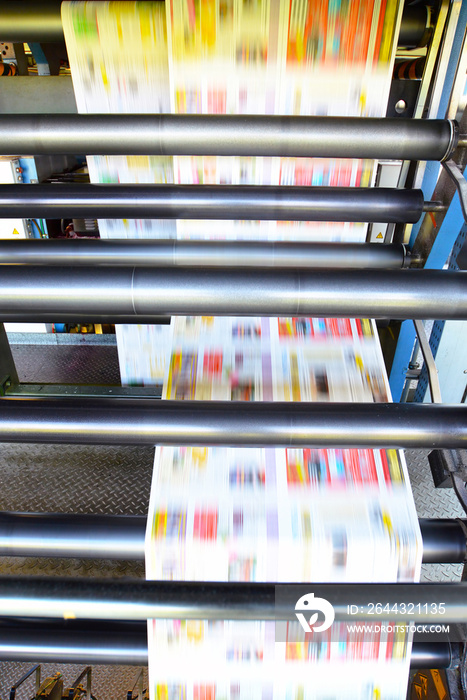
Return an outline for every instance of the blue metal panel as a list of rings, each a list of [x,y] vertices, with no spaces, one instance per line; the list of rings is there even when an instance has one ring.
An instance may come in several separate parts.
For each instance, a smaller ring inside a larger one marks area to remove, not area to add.
[[[45,55],[40,43],[29,42],[29,47],[37,66],[39,76],[50,75],[50,71],[48,61]]]
[[[463,48],[465,31],[467,24],[467,4],[466,0],[462,0],[457,26],[452,46],[450,58],[446,72],[445,85],[440,101],[437,118],[444,118],[448,110],[450,97],[453,85],[456,77],[458,62]],[[446,86],[450,86],[447,91]]]
[[[19,159],[19,163],[22,170],[23,183],[28,184],[33,184],[38,182],[38,175],[34,157],[24,157]],[[42,237],[39,226],[39,223],[47,235],[48,235],[47,227],[45,219],[41,219],[36,226],[33,220],[29,220],[31,223],[31,227],[32,237],[36,238],[40,238]]]
[[[425,269],[442,269],[446,264],[452,251],[450,266],[455,264],[455,260],[465,237],[466,228],[463,224],[463,218],[458,194],[456,192],[447,214],[441,226],[425,265]],[[389,380],[393,400],[399,401],[403,390],[407,368],[412,354],[416,336],[412,321],[405,321],[402,325]],[[436,355],[442,329],[439,323],[433,327],[434,334],[430,340],[432,350]],[[427,385],[422,373],[419,383],[420,393],[417,389],[415,400],[423,401]],[[457,254],[453,249],[458,246]]]
[[[438,234],[436,240],[425,267],[432,269],[440,269],[444,267],[459,234],[459,230],[463,221],[458,195],[456,194]],[[404,387],[407,368],[413,351],[416,336],[412,321],[404,321],[402,325],[390,376],[390,386],[393,400],[399,401]],[[467,1],[465,0],[462,4],[452,48],[443,91],[438,111],[437,118],[444,118],[448,107],[459,59],[463,46],[465,30],[467,23]],[[436,162],[427,162],[422,187],[425,201],[431,200],[439,175],[440,164]],[[420,229],[423,219],[413,226],[409,246],[412,247]]]
[[[429,342],[430,347],[434,358],[436,358],[442,333],[445,325],[445,321],[439,321],[434,322]],[[425,397],[428,385],[428,375],[425,363],[422,368],[417,387],[413,400],[415,402],[423,402]]]
[[[402,322],[389,380],[392,398],[395,401],[399,402],[404,388],[408,366],[412,355],[416,337],[415,329],[412,320]]]
[[[19,162],[22,172],[23,183],[28,184],[38,182],[37,170],[35,165],[35,161],[33,157],[23,157],[19,158]]]
[[[456,259],[466,235],[466,227],[464,223],[458,194],[456,192],[447,214],[441,226],[425,265],[425,269],[442,269],[446,264],[450,255],[450,269],[456,269]],[[399,400],[403,389],[405,373],[411,356],[415,339],[415,333],[412,322],[404,322],[403,326],[409,323],[412,328],[405,329],[398,342],[390,378],[391,391],[394,400]],[[434,324],[430,340],[430,346],[435,357],[444,325],[442,321]],[[427,386],[427,374],[423,367],[414,400],[421,402],[424,398]]]
[[[464,221],[458,193],[456,192],[447,213],[439,230],[425,265],[425,269],[441,269],[445,266],[457,240]],[[464,170],[464,176],[467,169]]]
[[[456,75],[456,71],[463,46],[465,31],[467,24],[467,1],[465,0],[462,3],[449,61],[446,73],[445,82],[436,118],[445,118],[448,108],[452,90]],[[431,201],[439,174],[440,165],[436,162],[427,162],[426,167],[425,174],[421,188],[424,194],[425,201]],[[420,229],[423,220],[423,216],[420,221],[413,226],[409,243],[409,247],[412,248]]]
[[[426,163],[426,168],[421,188],[423,192],[425,201],[431,201],[439,176],[441,165],[437,162],[431,161]],[[409,242],[409,248],[412,249],[419,232],[424,219],[423,215],[418,222],[413,225]]]
[[[458,270],[457,257],[465,242],[467,234],[467,224],[464,224],[461,229],[453,246],[448,268],[450,270]],[[436,321],[433,326],[429,343],[434,357],[436,357],[445,323],[444,321]],[[414,402],[422,402],[424,401],[428,385],[428,373],[424,364],[421,372],[416,392],[415,391]],[[443,256],[445,246],[440,246],[442,250],[439,254]],[[435,259],[436,262],[436,254]]]
[[[463,224],[459,233],[459,224],[463,219],[458,194],[456,193],[448,212],[439,231],[425,266],[429,269],[443,269],[450,255],[449,269],[458,269],[456,261],[467,235],[467,224]],[[416,335],[412,321],[403,321],[389,379],[393,400],[399,401],[404,387],[406,374],[413,351]],[[436,355],[444,326],[444,321],[436,321],[433,327],[430,339],[430,344],[434,357]],[[414,400],[421,403],[424,399],[428,382],[428,376],[423,366]]]
[[[460,269],[457,261],[458,256],[462,249],[467,238],[467,221],[463,226],[455,244],[453,248],[451,258],[449,262],[449,268],[455,271]]]

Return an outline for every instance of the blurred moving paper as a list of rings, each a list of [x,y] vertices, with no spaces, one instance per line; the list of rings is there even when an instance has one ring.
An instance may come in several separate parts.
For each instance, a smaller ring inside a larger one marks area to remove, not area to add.
[[[167,4],[151,2],[64,2],[62,14],[78,108],[82,112],[154,112],[384,116],[389,91],[400,5],[395,1],[271,0],[168,0]],[[147,576],[163,579],[265,581],[413,581],[418,579],[422,552],[420,534],[403,455],[394,451],[237,449],[207,448],[156,448],[147,537]],[[367,321],[308,319],[218,319],[206,318],[177,318],[160,333],[149,326],[120,327],[118,340],[123,383],[161,383],[165,398],[253,400],[387,400],[389,390],[374,325]],[[297,623],[288,627],[285,640],[278,643],[273,623],[157,621],[149,623],[151,698],[239,699],[244,698],[404,698],[407,684],[411,635],[397,630],[369,631],[357,638],[339,626],[330,628],[331,635],[313,643]],[[271,158],[110,158],[88,158],[92,182],[127,182],[370,186],[375,179],[373,161]],[[367,225],[296,222],[130,221],[99,221],[102,237],[259,239],[365,241]]]
[[[421,536],[403,454],[393,450],[345,450],[202,447],[156,447],[146,538],[146,576],[155,580],[309,582],[412,582],[418,580],[422,553]],[[151,697],[274,698],[405,698],[412,635],[394,624],[356,631],[335,622],[328,631],[307,636],[297,621],[282,629],[269,622],[199,622],[151,620],[148,626]],[[266,400],[349,401],[385,402],[391,399],[374,322],[344,319],[179,317],[172,319],[171,350],[164,381],[163,398],[181,400]]]
[[[389,93],[397,2],[361,0],[354,2],[267,0],[218,0],[202,2],[171,0],[167,6],[161,2],[63,2],[62,16],[78,110],[84,113],[151,113],[274,114],[384,116]],[[123,182],[199,184],[296,184],[368,186],[373,181],[374,161],[261,158],[181,157],[140,158],[102,157],[87,158],[92,182]],[[251,238],[365,241],[367,225],[288,222],[146,221],[99,221],[101,237]]]
[[[386,108],[395,49],[395,31],[401,8],[395,0],[370,1],[286,0],[169,0],[162,2],[62,2],[62,17],[77,104],[80,113],[153,113],[162,112],[384,116]],[[87,157],[92,183],[144,183],[369,186],[374,182],[375,162],[366,160],[270,158],[183,157]],[[99,220],[102,238],[163,238],[303,240],[364,242],[368,224],[348,223],[248,221],[136,220]],[[161,363],[151,356],[148,327],[139,326],[140,340],[126,327],[117,334],[123,384],[159,384],[161,374],[151,368]]]

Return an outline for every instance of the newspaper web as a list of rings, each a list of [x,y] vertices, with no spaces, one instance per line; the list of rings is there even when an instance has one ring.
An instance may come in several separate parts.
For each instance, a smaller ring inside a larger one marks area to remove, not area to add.
[[[79,112],[330,115],[383,116],[389,90],[399,5],[395,0],[330,3],[319,0],[170,0],[163,2],[66,2],[61,9]],[[388,450],[253,449],[166,447],[156,449],[146,544],[147,578],[174,580],[306,582],[319,581],[416,581],[420,573],[421,539],[403,454]],[[388,385],[374,323],[364,320],[328,319],[180,318],[165,326],[121,326],[116,328],[123,383],[162,384],[165,399],[320,401],[390,401]],[[274,622],[148,621],[151,698],[263,698],[405,698],[410,654],[410,636],[399,632],[370,634],[358,640],[338,625],[333,628],[340,641],[307,638],[297,622],[289,625],[285,642],[276,641]],[[179,157],[88,157],[91,182],[369,186],[374,183],[374,161],[277,158]],[[102,238],[143,238],[365,241],[366,224],[316,222],[109,220],[99,222]]]

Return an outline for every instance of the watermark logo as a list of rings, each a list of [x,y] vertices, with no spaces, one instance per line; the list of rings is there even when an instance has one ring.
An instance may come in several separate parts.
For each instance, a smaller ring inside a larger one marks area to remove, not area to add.
[[[313,593],[307,593],[299,598],[295,606],[295,613],[297,618],[305,632],[308,633],[312,631],[317,632],[321,632],[327,630],[333,624],[335,617],[335,612],[333,606],[324,598],[315,597]],[[324,615],[324,621],[320,624],[316,626],[319,611]],[[312,613],[308,620],[303,613]]]

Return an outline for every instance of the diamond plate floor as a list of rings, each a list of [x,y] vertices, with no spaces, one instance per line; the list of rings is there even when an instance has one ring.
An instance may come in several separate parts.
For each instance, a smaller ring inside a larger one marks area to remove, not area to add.
[[[154,452],[152,448],[49,445],[4,445],[0,446],[0,509],[34,512],[62,512],[141,515],[147,512]],[[123,576],[144,577],[143,563],[65,559],[2,558],[0,562],[0,574],[119,577]],[[428,451],[406,451],[406,457],[418,514],[422,517],[463,517],[463,512],[452,490],[437,490],[433,487],[427,459]],[[95,666],[93,670],[93,693],[97,699],[123,700],[136,679],[137,669],[133,667],[116,667]],[[460,579],[462,565],[423,565],[422,581],[444,581]],[[2,662],[0,666],[0,697],[7,697],[8,688],[33,664]],[[45,675],[60,670],[68,683],[72,682],[83,668],[79,666],[47,664],[43,666]],[[30,696],[26,692],[18,693],[18,700],[27,700]]]
[[[133,515],[147,514],[154,455],[154,448],[53,445],[20,445],[0,444],[0,510],[31,512],[52,512]],[[88,338],[81,344],[75,337],[72,344],[32,345],[26,342],[10,344],[20,380],[24,382],[45,383],[73,383],[121,385],[116,345],[89,343]],[[144,578],[144,563],[107,560],[45,559],[9,557],[0,559],[0,575],[42,575],[100,577],[129,577]],[[121,666],[94,666],[93,671],[93,695],[99,700],[125,699],[128,690],[132,689],[138,674],[138,668]],[[0,667],[0,698],[8,697],[9,688],[33,663],[1,662]],[[59,670],[63,673],[66,683],[71,684],[84,668],[76,665],[43,664],[43,678]],[[17,693],[18,700],[29,700],[33,686],[32,681]]]
[[[20,445],[0,444],[0,509],[21,512],[52,512],[129,515],[146,515],[148,506],[154,455],[154,449],[150,447],[121,447],[46,445]],[[0,558],[0,574],[42,574],[70,576],[131,576],[144,577],[144,564],[137,562],[127,562],[68,559]]]
[[[0,509],[13,511],[143,515],[147,514],[154,455],[154,448],[51,445],[20,445],[0,444]],[[108,560],[46,559],[8,557],[0,559],[0,575],[42,575],[100,577],[125,577],[144,578],[144,563]],[[94,666],[93,671],[93,693],[97,700],[125,700],[127,691],[133,687],[138,668],[122,666]],[[8,697],[9,687],[33,664],[23,663],[0,662],[0,698]],[[70,685],[83,670],[82,666],[44,664],[43,677],[60,670]],[[29,700],[31,696],[27,686],[16,695],[18,700]]]
[[[0,444],[0,510],[35,512],[55,512],[143,515],[147,513],[154,454],[153,448],[52,445],[14,445]],[[11,346],[22,381],[40,382],[95,383],[120,384],[115,346],[58,345],[38,348],[23,344]],[[144,577],[143,563],[65,559],[0,558],[0,574],[120,577]],[[428,452],[408,450],[406,455],[417,511],[420,517],[462,517],[464,513],[451,489],[437,490],[433,487],[427,459]],[[133,687],[138,671],[135,667],[116,667],[95,666],[93,670],[93,693],[97,699],[116,700],[126,698],[126,692]],[[33,664],[1,662],[0,667],[0,697],[7,698],[9,687]],[[461,565],[423,565],[422,581],[444,581],[460,579]],[[82,666],[45,664],[43,668],[44,676],[59,670],[64,674],[67,683],[72,683],[82,670]],[[28,700],[31,695],[27,687],[17,695],[18,700]]]
[[[93,666],[92,671],[92,693],[96,700],[125,700],[127,691],[133,689],[140,671],[139,667],[121,666],[116,667],[106,666]],[[35,664],[29,663],[22,663],[5,662],[0,664],[0,698],[8,698],[11,686]],[[58,671],[62,673],[64,680],[64,687],[72,684],[84,669],[83,665],[63,664],[48,664],[41,664],[41,676],[42,680]],[[16,695],[16,700],[30,700],[34,692],[34,675],[21,686]],[[144,689],[148,688],[147,681],[147,669],[144,669]]]
[[[428,459],[429,450],[406,450],[405,454],[417,512],[420,518],[451,518],[466,517],[453,489],[435,489],[432,479]],[[462,572],[462,564],[422,564],[421,581],[439,581],[446,582],[460,579]]]
[[[20,382],[39,383],[54,383],[107,385],[120,386],[121,382],[118,361],[117,347],[113,345],[74,344],[68,345],[32,345],[20,344],[16,345],[10,343],[12,353]]]
[[[111,447],[64,445],[11,445],[1,444],[0,449],[0,509],[16,511],[108,514],[123,515],[146,515],[148,506],[155,449],[148,447]],[[140,562],[76,559],[37,559],[30,557],[2,557],[0,561],[0,575],[94,576],[115,578],[120,577],[144,578],[144,564]],[[93,671],[93,695],[99,700],[124,700],[128,690],[132,689],[139,669],[131,666],[94,666]],[[33,663],[1,662],[0,667],[0,698],[8,697],[9,688]],[[43,664],[43,678],[61,670],[67,683],[72,684],[84,666]],[[17,692],[17,700],[30,700],[33,684]]]
[[[25,511],[144,515],[147,511],[154,456],[154,448],[146,446],[101,446],[18,444],[0,444],[0,510]]]
[[[154,447],[115,447],[60,445],[2,445],[0,447],[0,509],[20,512],[81,513],[125,515],[146,515],[148,506],[154,456]],[[97,561],[74,559],[35,559],[28,557],[1,557],[0,562],[0,574],[45,574],[61,576],[131,576],[144,577],[144,564],[137,562]]]

